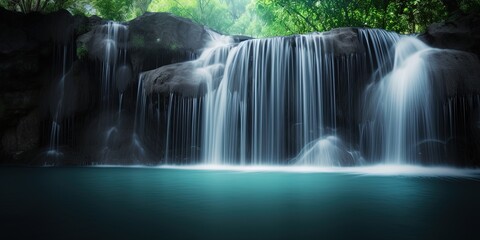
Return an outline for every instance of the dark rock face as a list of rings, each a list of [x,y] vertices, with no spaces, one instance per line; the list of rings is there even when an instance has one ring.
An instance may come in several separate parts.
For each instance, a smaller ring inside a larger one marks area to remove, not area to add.
[[[479,123],[480,111],[480,61],[476,54],[455,50],[439,50],[435,51],[429,51],[428,55],[424,56],[429,65],[429,74],[432,80],[431,84],[437,106],[431,106],[438,109],[436,118],[441,125],[444,132],[446,141],[439,149],[445,150],[445,154],[441,155],[447,163],[455,158],[455,164],[467,166],[478,165],[478,158],[480,155],[480,127]]]
[[[0,18],[2,21],[0,24],[2,31],[0,41],[0,52],[7,53],[22,49],[31,49],[46,41],[52,41],[56,43],[65,43],[69,42],[75,30],[74,19],[68,11],[64,10],[45,15],[38,13],[23,14],[10,12],[0,8]]]
[[[95,95],[90,92],[93,91],[97,88],[96,85],[88,75],[86,63],[81,61],[75,61],[72,66],[65,76],[65,84],[64,88],[65,94],[64,98],[63,109],[64,117],[69,117],[79,113],[83,113],[95,108]]]
[[[119,46],[110,46],[117,48],[127,48],[129,61],[131,64],[124,67],[120,67],[118,75],[121,77],[118,87],[125,91],[131,82],[132,78],[141,72],[151,70],[166,65],[193,59],[205,46],[208,41],[214,36],[219,34],[212,31],[187,19],[175,16],[169,13],[145,13],[145,14],[125,24],[126,27],[118,28],[117,37]],[[107,22],[96,19],[91,20],[89,24],[85,19],[79,19],[78,22],[83,22],[83,25],[88,25],[92,30],[78,37],[76,41],[78,47],[86,49],[90,60],[95,61],[102,61],[107,58],[106,53],[116,54],[116,51],[106,51],[105,47],[110,47],[105,42],[105,38],[108,33],[106,27],[102,25]],[[186,73],[186,66],[180,68],[176,73],[183,75]],[[118,56],[114,55],[108,56],[112,63]],[[248,38],[239,36],[239,41]],[[94,22],[99,25],[92,26],[91,22]]]
[[[212,37],[212,34],[218,34],[200,25],[195,23],[188,19],[175,16],[169,13],[145,13],[145,14],[129,22],[129,39],[128,44],[133,66],[134,72],[146,71],[154,69],[164,65],[187,60],[191,60],[193,56],[199,52]]]
[[[55,52],[55,46],[64,44],[74,37],[73,17],[66,11],[61,11],[47,15],[37,14],[23,14],[10,12],[0,8],[0,133],[2,139],[1,152],[8,157],[14,157],[19,153],[39,148],[41,113],[40,109],[44,99],[42,94],[44,89],[48,86],[52,78],[52,64]]]
[[[434,81],[433,84],[435,91],[440,98],[444,100],[452,97],[463,96],[476,95],[480,94],[480,61],[476,55],[466,52],[454,50],[444,50],[442,51],[429,51],[428,55],[424,56],[429,65],[429,74]]]
[[[123,65],[119,67],[118,67],[116,71],[117,80],[116,83],[116,87],[119,92],[125,92],[133,81],[134,79],[133,73],[130,65]]]
[[[217,64],[210,66],[206,69],[200,70],[196,69],[198,62],[194,61],[179,63],[169,65],[153,70],[144,73],[144,85],[148,95],[153,94],[167,95],[171,92],[183,97],[199,97],[204,96],[207,92],[207,82],[210,81],[216,86],[219,84],[223,75],[224,66],[221,64]]]
[[[6,131],[2,138],[3,151],[12,156],[15,157],[23,152],[33,150],[37,148],[39,143],[40,137],[40,115],[38,110],[32,112],[27,116],[21,119],[16,127]]]
[[[425,33],[420,35],[419,38],[428,44],[433,47],[447,49],[454,49],[473,53],[480,57],[480,15],[473,13],[468,15],[459,15],[445,22],[432,24]]]
[[[129,30],[131,35],[129,44],[133,47],[148,47],[149,50],[154,50],[169,48],[173,50],[176,49],[180,49],[192,51],[196,51],[203,48],[208,41],[211,40],[211,31],[202,26],[192,22],[191,20],[175,16],[169,13],[145,13],[145,14],[130,22],[129,25]]]
[[[455,132],[445,144],[446,153],[445,158],[451,159],[455,159],[457,165],[478,166],[480,153],[480,107],[478,104],[480,92],[480,15],[476,13],[465,15],[456,15],[451,19],[441,23],[432,24],[425,33],[420,35],[419,38],[432,47],[444,49],[455,49],[450,51],[435,52],[428,56],[428,60],[431,64],[430,74],[433,74],[433,87],[440,102],[444,103],[443,107],[449,110],[445,112],[450,119],[445,123],[445,130]]]
[[[144,73],[145,80],[144,81],[144,85],[146,89],[148,94],[153,93],[158,93],[166,95],[170,93],[178,93],[184,95],[196,96],[198,92],[199,86],[202,83],[195,78],[194,72],[194,62],[186,62],[184,63],[180,63],[168,65],[154,70],[149,71]]]
[[[47,119],[57,104],[58,99],[58,83],[61,77],[62,62],[65,62],[67,70],[76,57],[74,51],[75,47],[74,40],[79,35],[88,31],[99,21],[97,17],[88,18],[79,16],[73,17],[68,11],[64,10],[48,14],[33,13],[25,14],[7,11],[0,7],[0,136],[1,140],[0,151],[4,161],[14,158],[20,161],[22,154],[26,154],[30,151],[37,151],[43,144],[42,122]],[[65,91],[69,93],[65,95],[63,109],[59,111],[65,117],[88,111],[93,105],[90,81],[85,63],[77,62],[65,76]]]
[[[341,28],[337,29],[334,29],[330,31],[323,33],[324,38],[325,46],[338,56],[338,55],[342,55],[357,54],[365,52],[364,46],[361,43],[358,34],[358,30],[353,28]]]

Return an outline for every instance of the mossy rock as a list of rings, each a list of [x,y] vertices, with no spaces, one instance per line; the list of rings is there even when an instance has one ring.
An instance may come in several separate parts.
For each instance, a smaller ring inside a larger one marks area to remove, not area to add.
[[[77,54],[78,59],[82,60],[86,58],[87,56],[88,58],[88,51],[87,47],[83,44],[79,44],[77,47],[76,52],[76,56]]]

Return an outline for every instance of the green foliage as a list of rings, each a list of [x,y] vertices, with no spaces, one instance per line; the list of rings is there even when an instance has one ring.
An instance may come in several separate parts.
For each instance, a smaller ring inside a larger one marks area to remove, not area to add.
[[[93,2],[90,0],[68,0],[67,4],[63,7],[69,11],[74,15],[79,15],[90,16],[96,13],[96,11],[93,6],[91,2]]]
[[[82,60],[86,58],[88,55],[88,51],[85,45],[82,44],[82,45],[77,46],[76,52],[78,59]]]
[[[194,21],[201,24],[206,25],[220,32],[228,32],[228,30],[234,23],[234,16],[240,15],[241,10],[234,4],[232,0],[229,1],[221,0],[153,0],[149,6],[148,11],[157,12],[170,12],[176,15],[192,19]]]
[[[234,22],[234,23],[227,32],[231,34],[247,35],[252,36],[259,37],[262,29],[266,23],[261,19],[255,11],[255,6],[254,1],[249,1],[249,3],[245,6],[244,11]]]
[[[334,28],[350,26],[351,27],[366,27],[381,28],[406,33],[410,33],[423,30],[427,25],[445,18],[446,14],[445,8],[440,0],[425,1],[415,0],[325,0],[321,1],[317,0],[258,0],[256,4],[257,11],[264,21],[269,23],[273,22],[275,24],[268,24],[263,35],[269,35],[279,32],[277,29],[282,29],[280,33],[284,34],[301,33],[316,31],[324,31]]]
[[[56,11],[60,9],[65,8],[72,4],[73,0],[0,0],[0,5],[9,10],[17,11],[25,13],[34,12],[49,12]]]
[[[417,0],[0,0],[0,6],[13,10],[24,12],[49,12],[64,8],[75,14],[96,15],[108,19],[119,21],[131,20],[147,11],[156,12],[170,12],[179,16],[185,17],[223,33],[248,35],[258,37],[294,34],[328,30],[340,27],[364,27],[381,28],[403,33],[422,32],[429,24],[446,19],[451,15],[471,11],[480,11],[480,0],[431,0],[427,1]]]
[[[460,0],[459,3],[459,7],[461,11],[466,12],[480,12],[480,0]]]
[[[129,17],[130,18],[132,19],[141,15],[146,12],[152,0],[134,0],[133,3],[133,8],[131,9],[131,13]]]
[[[402,33],[412,33],[424,31],[426,27],[432,23],[444,20],[451,14],[460,11],[469,11],[480,8],[480,0],[432,0],[428,1],[414,0],[239,0],[153,0],[148,11],[165,11],[189,18],[197,22],[208,26],[219,31],[231,34],[244,34],[258,37],[267,36],[285,35],[318,31],[325,31],[340,27],[362,27],[381,28]]]
[[[122,21],[132,19],[142,14],[146,11],[152,0],[0,0],[0,6],[10,10],[22,12],[26,13],[31,12],[42,12],[46,13],[56,11],[60,9],[66,9],[75,15],[98,15],[104,18],[113,20]]]
[[[8,0],[0,0],[0,7],[4,8],[8,10],[15,10],[15,6],[12,1]]]
[[[133,5],[133,0],[92,0],[92,4],[94,8],[98,11],[98,15],[104,18],[117,21],[121,21],[127,19],[129,14],[130,14],[130,10]]]
[[[152,0],[90,0],[91,6],[95,11],[95,14],[107,19],[118,21],[125,21],[130,20],[141,15],[146,11]]]

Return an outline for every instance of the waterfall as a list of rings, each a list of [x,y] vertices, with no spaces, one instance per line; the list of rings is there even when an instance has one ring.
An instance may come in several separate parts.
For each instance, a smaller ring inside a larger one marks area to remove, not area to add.
[[[206,107],[205,116],[213,116],[212,121],[206,121],[205,136],[204,160],[212,164],[229,163],[236,163],[238,159],[243,164],[275,163],[281,160],[288,148],[286,138],[298,146],[302,146],[320,136],[325,129],[327,121],[333,129],[336,122],[331,118],[334,114],[334,82],[326,82],[333,79],[332,56],[321,54],[314,56],[322,50],[322,39],[320,35],[294,37],[293,41],[286,38],[280,38],[253,40],[242,43],[234,50],[228,59],[226,72],[218,89],[210,92],[205,99],[215,105]],[[289,134],[288,129],[296,128],[294,134]],[[312,81],[326,76],[326,81]],[[332,107],[327,111],[321,111],[323,107]],[[296,45],[295,53],[292,44]],[[289,123],[288,118],[294,120]]]
[[[353,53],[343,54],[336,52],[338,48],[332,40],[330,35],[324,33],[298,36],[250,40],[241,43],[229,52],[223,77],[218,88],[209,87],[209,92],[205,97],[202,154],[204,162],[212,164],[275,164],[284,162],[298,154],[303,155],[295,158],[300,164],[305,163],[319,165],[339,165],[339,159],[331,158],[327,161],[314,161],[312,155],[304,153],[313,151],[303,147],[321,148],[319,154],[327,152],[330,147],[333,152],[343,151],[353,158],[360,154],[350,152],[350,148],[342,144],[337,135],[337,103],[342,100],[347,106],[343,111],[353,116],[353,93],[358,84],[355,79],[369,74],[369,69],[378,69],[382,63],[373,63],[369,66],[365,63],[372,62],[373,57],[388,59],[390,55],[389,47],[398,39],[398,35],[379,30],[360,31],[360,39],[366,50],[366,54],[357,54]],[[339,93],[346,94],[348,99],[337,99]],[[304,159],[309,156],[309,160]]]
[[[107,112],[113,110],[114,103],[117,99],[116,95],[121,94],[122,90],[120,85],[125,84],[117,80],[117,72],[123,73],[126,63],[128,32],[127,26],[114,22],[109,22],[102,27],[102,31],[104,34],[104,38],[103,42],[104,46],[104,52],[102,64],[101,87],[101,91],[102,111]],[[118,87],[118,92],[114,90]]]
[[[159,154],[164,164],[184,164],[198,162],[209,164],[291,164],[315,166],[348,166],[382,162],[394,164],[417,163],[426,159],[438,161],[446,146],[449,137],[455,137],[457,121],[464,118],[452,118],[458,112],[468,112],[458,108],[465,105],[472,109],[478,106],[478,97],[452,99],[444,102],[434,95],[431,84],[435,77],[431,75],[432,68],[427,59],[428,55],[442,50],[430,48],[413,37],[404,37],[383,30],[357,29],[351,32],[347,30],[263,39],[253,39],[234,44],[230,38],[215,38],[204,50],[198,59],[189,62],[185,65],[175,65],[183,70],[191,68],[192,83],[200,83],[200,88],[206,88],[205,94],[184,94],[173,86],[168,93],[155,91],[154,78],[150,77],[146,86],[143,73],[138,82],[136,114],[133,139],[144,152],[146,146]],[[446,119],[441,122],[437,121],[440,116]],[[458,103],[467,100],[472,103]],[[450,123],[449,129],[442,131]]]
[[[435,117],[439,115],[436,111],[431,85],[431,77],[429,73],[429,64],[424,56],[430,51],[440,51],[429,47],[414,37],[404,37],[397,44],[395,49],[394,68],[390,73],[378,82],[374,82],[367,88],[366,93],[368,100],[364,110],[365,118],[362,133],[362,139],[368,154],[373,156],[378,161],[395,164],[410,163],[418,163],[420,153],[431,159],[438,159],[439,150],[433,146],[428,146],[424,152],[420,152],[419,145],[426,141],[440,142]]]
[[[151,83],[145,84],[145,73],[141,73],[139,78],[137,90],[137,100],[134,133],[134,137],[157,151],[162,153],[160,157],[162,162],[166,164],[191,163],[200,160],[200,147],[202,140],[203,124],[208,120],[203,114],[202,110],[206,105],[203,103],[208,100],[201,96],[184,96],[173,91],[166,94],[152,94],[150,90]],[[200,86],[211,89],[217,88],[223,74],[224,66],[229,52],[233,45],[233,39],[213,32],[209,32],[211,36],[212,40],[205,48],[197,59],[192,60],[187,63],[190,68],[192,80],[202,82],[205,86]]]
[[[127,50],[128,30],[127,26],[114,22],[108,22],[100,28],[100,33],[103,38],[101,42],[103,52],[102,53],[103,58],[101,64],[101,91],[100,96],[101,106],[100,104],[101,117],[99,124],[100,131],[103,132],[103,137],[101,157],[104,161],[112,158],[111,153],[113,145],[119,145],[119,134],[123,134],[121,127],[121,120],[123,96],[131,77],[131,69],[127,63]]]
[[[58,78],[58,82],[54,84],[54,88],[52,94],[52,98],[50,104],[50,109],[52,118],[50,134],[49,147],[47,153],[47,155],[55,157],[63,155],[62,154],[59,148],[61,143],[61,137],[62,123],[64,116],[65,80],[70,63],[69,56],[69,48],[66,44],[58,47],[60,49],[61,57],[61,72]]]

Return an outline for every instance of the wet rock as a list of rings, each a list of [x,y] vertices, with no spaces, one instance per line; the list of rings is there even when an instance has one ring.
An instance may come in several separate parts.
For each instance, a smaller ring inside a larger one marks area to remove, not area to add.
[[[192,51],[195,51],[203,48],[208,41],[211,40],[211,34],[214,34],[203,26],[193,22],[191,20],[184,18],[175,16],[169,13],[145,13],[145,14],[133,20],[129,24],[130,35],[129,44],[132,48],[144,48],[145,50],[154,51],[160,49],[169,49],[173,50],[180,49]]]
[[[241,42],[253,39],[252,37],[241,35],[232,35],[234,36],[230,36],[233,38],[234,42],[238,43]]]
[[[87,67],[86,63],[80,61],[76,61],[71,68],[67,73],[64,80],[65,81],[64,90],[64,99],[63,112],[66,117],[72,116],[76,114],[86,112],[90,110],[95,108],[94,104],[96,99],[95,94],[91,94],[98,90],[97,86],[88,75]]]
[[[190,20],[185,18],[175,16],[169,13],[145,13],[145,14],[129,22],[129,40],[128,45],[134,72],[138,72],[150,70],[173,63],[181,62],[192,59],[194,55],[198,54],[212,38],[212,35],[219,35],[209,29]]]
[[[133,74],[130,65],[123,65],[119,67],[118,67],[116,71],[117,80],[116,81],[116,85],[118,92],[122,93],[126,91],[128,87],[133,81]]]
[[[2,29],[0,32],[0,53],[7,54],[23,49],[27,43],[27,36],[25,32],[19,29],[15,28],[6,27],[4,23],[0,23],[0,29]]]
[[[480,94],[480,62],[478,57],[474,54],[455,50],[440,50],[436,51],[428,51],[424,57],[429,66],[429,75],[431,76],[433,88],[437,96],[441,97],[443,100],[453,97]]]
[[[90,31],[80,36],[77,40],[77,48],[85,48],[88,52],[90,59],[100,61],[108,61],[108,64],[113,64],[116,62],[118,55],[117,56],[118,49],[126,49],[127,46],[128,30],[127,26],[120,24],[111,22],[109,23],[96,26]]]
[[[106,23],[107,21],[99,17],[94,15],[95,16],[88,17],[81,15],[77,15],[73,16],[73,23],[75,31],[75,36],[80,36],[90,31],[95,28],[95,27]]]
[[[167,95],[170,93],[175,93],[185,97],[192,97],[203,96],[206,92],[206,87],[207,81],[211,81],[212,78],[209,71],[204,74],[198,72],[196,68],[196,63],[192,61],[193,62],[187,62],[168,65],[144,73],[144,86],[148,94],[156,94]]]
[[[471,52],[480,57],[480,14],[475,13],[464,15],[456,15],[452,18],[444,22],[439,23],[435,23],[428,27],[427,31],[419,36],[420,39],[433,47],[440,48],[452,49]]]
[[[40,115],[38,111],[33,111],[27,116],[23,118],[19,121],[17,126],[6,131],[2,138],[2,147],[3,151],[14,158],[15,156],[24,153],[22,152],[33,150],[39,147],[40,133],[39,135],[40,127]]]
[[[338,55],[347,55],[352,54],[361,53],[365,51],[362,44],[361,44],[359,39],[357,30],[353,28],[341,28],[335,29],[321,34],[324,36],[324,42],[326,49],[331,49],[334,54]]]
[[[48,99],[46,90],[51,83],[55,81],[56,70],[52,70],[52,63],[58,62],[58,51],[72,42],[75,37],[76,27],[73,16],[67,11],[63,10],[47,14],[35,13],[25,14],[7,11],[0,9],[0,108],[0,136],[2,143],[1,154],[10,157],[16,157],[18,152],[28,151],[39,146],[40,137],[39,126],[45,114],[42,104]]]
[[[320,47],[324,53],[332,53],[336,56],[348,55],[353,54],[364,53],[365,51],[364,47],[361,43],[359,37],[357,28],[338,28],[326,32],[316,33],[309,34],[315,36],[320,36],[318,44],[321,44]],[[290,40],[292,46],[297,47],[296,45],[299,40],[298,35],[284,37]]]

